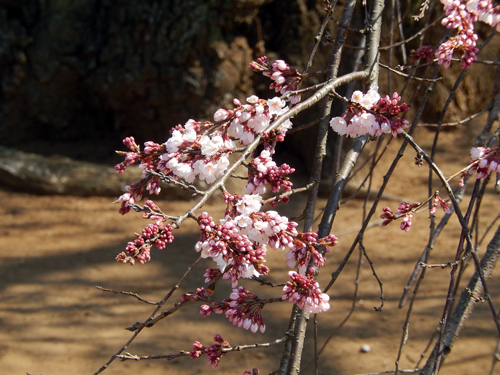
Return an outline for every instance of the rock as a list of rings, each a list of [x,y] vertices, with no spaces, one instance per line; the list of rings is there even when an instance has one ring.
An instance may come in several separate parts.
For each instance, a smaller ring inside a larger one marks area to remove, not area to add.
[[[112,166],[108,166],[74,160],[63,156],[46,156],[18,151],[0,146],[0,184],[13,190],[39,194],[86,196],[112,196],[117,197],[124,193],[124,186],[141,179],[141,170],[133,165],[127,169],[123,175],[119,175]],[[190,199],[193,193],[176,188],[167,186],[162,188],[161,197],[172,199]]]
[[[360,348],[360,352],[363,353],[367,353],[371,351],[371,349],[370,345],[366,344],[363,344]]]

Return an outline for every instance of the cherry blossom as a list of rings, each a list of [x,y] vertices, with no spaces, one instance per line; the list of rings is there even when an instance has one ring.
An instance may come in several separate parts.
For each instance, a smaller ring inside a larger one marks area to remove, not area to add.
[[[279,166],[273,158],[277,141],[281,143],[293,125],[289,118],[278,127],[277,122],[307,105],[293,106],[301,100],[299,88],[303,79],[313,74],[302,74],[283,60],[271,61],[264,55],[250,64],[250,68],[261,73],[272,81],[269,87],[281,96],[265,99],[250,94],[245,100],[234,99],[229,107],[216,109],[212,121],[198,121],[191,119],[174,127],[167,138],[158,143],[150,141],[144,142],[142,150],[133,137],[124,138],[123,143],[129,150],[120,152],[125,159],[114,167],[120,175],[131,165],[138,163],[142,173],[140,180],[128,186],[117,201],[121,206],[118,212],[125,214],[131,210],[140,211],[148,223],[115,259],[120,262],[131,264],[150,262],[152,247],[163,249],[174,240],[173,231],[186,219],[196,221],[201,234],[193,249],[204,259],[200,263],[209,265],[200,279],[207,285],[193,293],[182,293],[182,302],[200,302],[200,314],[204,317],[222,313],[234,325],[256,333],[266,331],[263,315],[264,306],[271,302],[291,302],[308,313],[316,314],[328,310],[330,297],[322,291],[315,277],[317,269],[326,263],[326,255],[339,241],[333,233],[321,238],[318,233],[310,231],[301,234],[297,229],[298,223],[274,210],[274,203],[287,202],[293,191],[289,175],[296,170],[285,163]],[[435,56],[440,64],[449,67],[455,52],[460,54],[463,68],[469,67],[476,59],[478,37],[474,30],[474,23],[481,20],[499,29],[500,17],[498,9],[488,0],[442,0],[446,13],[441,25],[456,30],[457,34],[437,47],[424,46],[412,53],[412,60],[423,59],[429,63]],[[366,92],[354,91],[344,114],[331,118],[330,125],[336,133],[354,138],[362,135],[381,136],[391,133],[396,138],[410,123],[402,117],[409,109],[397,92],[384,97],[374,88]],[[144,194],[160,194],[162,182],[174,184],[201,197],[197,204],[179,217],[167,217],[152,201],[147,200],[142,208],[137,204]],[[254,279],[255,283],[272,284],[263,277],[271,272],[266,257],[272,251],[281,256],[292,270],[288,272],[289,278],[279,297],[263,300],[240,284],[251,285],[240,279]],[[475,147],[471,151],[471,165],[462,172],[471,175],[477,171],[477,178],[484,178],[492,172],[500,173],[500,148]],[[406,232],[410,230],[414,213],[422,204],[415,202],[401,202],[396,213],[386,206],[381,215],[383,227],[400,218],[400,229]],[[206,347],[196,340],[189,354],[193,359],[205,354],[214,369],[230,346],[220,335],[214,335],[215,344]],[[200,209],[215,189],[222,191],[226,209],[222,217],[216,219]],[[449,215],[452,211],[451,202],[443,200],[437,191],[429,200],[433,203],[429,213],[434,216],[439,206]],[[230,281],[232,290],[228,298],[217,302],[215,290],[225,281]],[[226,180],[233,177],[247,179],[245,190],[236,195]],[[314,96],[318,98],[342,80],[335,79],[324,84]],[[243,166],[233,175],[236,168],[230,168],[233,159]],[[271,192],[278,195],[265,200],[262,195]],[[174,301],[174,311],[183,304]],[[273,209],[266,211],[264,206],[270,203]],[[217,181],[221,183],[207,188]]]
[[[200,252],[203,258],[212,258],[216,263],[220,272],[224,273],[223,278],[231,278],[233,287],[237,286],[239,278],[252,278],[269,272],[269,268],[264,266],[266,251],[266,245],[253,242],[244,234],[240,233],[239,228],[234,221],[226,219],[217,224],[214,223],[212,218],[206,213],[199,216],[199,223],[201,231],[201,235],[200,239],[195,246],[196,251]]]
[[[171,243],[174,238],[172,234],[173,228],[168,224],[163,225],[153,224],[148,224],[148,226],[142,230],[142,233],[132,242],[128,242],[125,251],[119,254],[116,258],[117,261],[123,263],[128,263],[132,265],[137,261],[142,264],[151,260],[150,249],[154,245],[159,249],[164,249],[167,243]]]
[[[328,295],[321,293],[318,283],[313,280],[314,267],[306,277],[306,269],[309,264],[319,267],[325,263],[324,254],[338,242],[333,234],[320,239],[316,232],[299,233],[295,222],[273,210],[263,211],[263,195],[269,187],[273,193],[288,192],[293,187],[287,176],[295,171],[286,163],[278,166],[272,158],[276,141],[281,143],[293,123],[288,119],[272,130],[268,130],[270,125],[289,110],[287,102],[293,105],[301,99],[295,93],[303,77],[283,60],[278,60],[271,64],[266,58],[260,58],[257,68],[273,80],[271,88],[285,96],[266,100],[254,95],[249,96],[244,103],[237,99],[233,100],[233,108],[216,110],[211,121],[202,122],[191,119],[174,127],[169,138],[162,143],[145,141],[143,151],[131,136],[122,141],[129,151],[120,153],[125,160],[114,168],[120,173],[136,162],[143,171],[141,180],[126,187],[126,192],[119,197],[120,213],[124,214],[131,210],[142,211],[144,218],[152,221],[138,234],[136,239],[128,243],[125,250],[116,257],[117,261],[131,264],[151,261],[151,247],[162,249],[173,240],[173,227],[167,221],[176,219],[167,216],[149,199],[142,208],[136,204],[145,192],[160,194],[160,182],[173,183],[187,189],[197,190],[191,184],[198,180],[211,184],[227,171],[232,152],[238,152],[257,137],[262,137],[263,148],[257,156],[244,163],[248,171],[248,181],[244,195],[224,193],[224,200],[227,205],[224,216],[217,222],[205,211],[196,218],[200,229],[200,237],[194,248],[202,258],[210,259],[216,264],[211,268],[207,268],[203,277],[208,285],[191,293],[184,293],[181,300],[204,302],[199,311],[205,318],[214,313],[223,314],[234,324],[255,333],[265,331],[262,313],[265,303],[289,300],[314,313],[329,309]],[[300,271],[290,274],[293,282],[288,282],[282,299],[262,300],[238,284],[241,278],[258,278],[271,272],[266,265],[267,248],[290,251],[286,257],[289,266]],[[370,111],[382,100],[376,90],[364,94],[356,91],[353,100],[361,125],[368,130],[376,115]],[[223,353],[222,348],[229,345],[217,334],[214,345],[206,347],[195,341],[190,356],[194,358],[206,353],[212,367],[216,367]],[[212,299],[218,280],[230,279],[233,290],[228,299],[218,302]],[[288,202],[288,197],[279,197],[279,202]]]
[[[145,188],[150,194],[159,194],[161,190],[159,176],[150,172],[160,173],[167,178],[184,181],[189,184],[195,183],[196,178],[209,184],[214,183],[229,167],[229,156],[239,147],[247,145],[253,141],[257,135],[263,134],[266,142],[283,141],[286,133],[292,126],[291,120],[287,119],[276,129],[268,133],[262,134],[276,118],[288,110],[285,101],[277,97],[265,100],[253,95],[247,98],[247,104],[243,104],[237,99],[233,99],[234,109],[218,109],[214,115],[214,122],[200,122],[190,119],[183,125],[178,125],[171,130],[171,137],[161,144],[149,141],[144,143],[144,151],[140,150],[133,137],[126,137],[123,142],[131,152],[118,152],[126,158],[122,163],[117,164],[115,168],[120,174],[124,173],[125,169],[132,164],[139,162],[139,166],[143,171],[142,180],[127,187],[127,192],[117,200],[121,204],[120,213],[125,214],[131,210],[127,207],[141,199]],[[285,165],[276,173],[267,173],[271,176],[269,182],[275,191],[278,186],[285,187],[292,185],[281,175],[290,173],[294,170]]]
[[[295,170],[286,163],[278,167],[271,157],[271,152],[267,150],[263,150],[257,158],[253,159],[249,165],[248,182],[245,191],[248,195],[249,193],[264,194],[267,190],[265,185],[271,185],[271,190],[275,193],[279,192],[281,188],[285,191],[290,191],[292,184],[285,175],[292,174]]]
[[[246,194],[239,199],[236,203],[235,206],[237,210],[240,214],[246,215],[250,215],[251,213],[258,212],[262,205],[261,200],[262,202],[262,196],[258,194]]]
[[[477,58],[476,54],[480,51],[476,46],[478,38],[474,28],[474,23],[479,20],[486,23],[500,31],[500,7],[493,7],[491,0],[470,0],[466,1],[454,0],[440,0],[444,6],[445,16],[441,22],[444,27],[457,29],[457,35],[451,37],[446,41],[440,45],[436,52],[436,56],[438,59],[438,64],[443,65],[447,68],[451,65],[452,58],[454,51],[458,51],[461,57],[461,65],[462,69],[469,68]]]
[[[422,59],[427,63],[431,62],[434,59],[435,55],[435,51],[433,46],[428,45],[424,45],[419,48],[415,50],[410,50],[410,55],[411,61],[415,63],[416,62],[420,59]]]
[[[207,318],[214,313],[219,314],[224,314],[233,325],[249,330],[254,333],[258,331],[264,333],[266,328],[262,316],[262,309],[266,303],[279,301],[279,299],[263,300],[259,299],[257,295],[253,294],[243,287],[233,288],[228,299],[225,299],[220,302],[212,301],[209,291],[204,288],[198,288],[195,293],[185,293],[181,296],[183,301],[203,301],[207,303],[200,306],[200,314]]]
[[[250,68],[256,72],[260,72],[274,81],[269,88],[281,93],[282,94],[287,94],[297,90],[302,80],[301,76],[296,69],[287,64],[284,60],[277,60],[273,63],[271,65],[267,56],[262,56],[250,64]],[[299,94],[290,96],[291,105],[300,102],[301,98]]]
[[[224,313],[228,320],[239,327],[242,327],[255,333],[259,331],[264,334],[266,327],[264,323],[263,324],[262,311],[265,304],[264,301],[260,300],[257,296],[241,286],[240,287],[233,289],[229,298],[222,301],[225,304],[214,311],[219,314]]]
[[[365,94],[364,95],[361,91],[357,91],[353,92],[351,100],[356,103],[358,103],[366,109],[372,109],[375,104],[380,100],[380,96],[378,92],[375,90],[371,89]]]
[[[322,293],[318,283],[314,280],[313,275],[315,270],[312,267],[309,274],[305,276],[293,271],[288,272],[292,281],[288,281],[283,289],[284,294],[283,294],[282,299],[294,303],[300,308],[304,308],[304,311],[308,313],[316,314],[320,312],[326,311],[330,308],[329,301],[329,297],[326,293]]]
[[[473,147],[470,152],[471,154],[471,162],[472,164],[468,171],[470,175],[477,173],[477,179],[484,178],[488,176],[492,172],[500,173],[500,148],[495,148]]]
[[[352,95],[351,102],[346,111],[342,116],[331,118],[330,125],[333,130],[340,135],[347,135],[354,138],[355,137],[367,134],[380,136],[385,133],[392,133],[393,137],[398,135],[405,128],[409,125],[409,121],[396,117],[410,109],[405,103],[399,104],[401,98],[396,92],[390,97],[381,98],[379,94],[374,90],[369,90],[365,95],[360,91],[355,91]]]
[[[288,108],[286,106],[286,102],[278,97],[274,97],[274,98],[268,100],[267,103],[269,109],[269,113],[272,115],[276,115],[278,116],[285,112]]]
[[[299,273],[304,274],[311,258],[315,267],[323,266],[325,261],[325,256],[320,252],[323,248],[324,253],[330,252],[329,248],[334,246],[338,243],[337,236],[331,235],[321,239],[317,239],[318,233],[309,233],[301,233],[297,235],[289,246],[290,250],[286,257],[288,266],[293,269],[299,268]]]
[[[388,207],[383,208],[383,214],[380,215],[380,218],[385,219],[381,226],[385,226],[397,219],[403,217],[402,223],[400,225],[400,229],[406,232],[409,231],[412,223],[412,219],[413,215],[415,209],[420,206],[420,203],[416,202],[411,203],[403,202],[398,206],[398,211],[395,213]]]
[[[273,248],[283,250],[293,242],[293,238],[298,235],[296,228],[298,225],[295,221],[291,221],[285,216],[281,216],[275,211],[268,211],[264,213],[256,213],[252,215],[253,223],[253,227],[248,236],[255,241],[267,244]]]
[[[452,210],[451,209],[451,202],[447,202],[442,199],[439,194],[440,193],[436,193],[434,197],[433,204],[431,208],[429,213],[432,215],[436,214],[438,203],[446,214],[451,214]]]
[[[217,343],[207,347],[203,346],[200,342],[196,341],[193,344],[193,350],[189,353],[190,357],[194,359],[199,357],[204,353],[208,359],[208,363],[212,368],[216,368],[220,360],[225,353],[222,350],[222,348],[231,348],[228,342],[223,340],[219,334],[214,335],[214,341]]]

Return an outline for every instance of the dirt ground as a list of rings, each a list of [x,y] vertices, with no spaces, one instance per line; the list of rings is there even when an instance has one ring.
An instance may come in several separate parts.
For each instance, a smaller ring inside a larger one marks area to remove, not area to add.
[[[119,215],[110,197],[38,196],[0,190],[0,289],[0,374],[92,375],[131,338],[131,333],[124,328],[147,318],[154,308],[132,297],[101,292],[95,286],[136,293],[150,301],[160,301],[197,256],[193,246],[198,239],[196,223],[188,221],[175,234],[175,241],[164,250],[153,250],[151,263],[132,267],[117,263],[114,258],[146,223],[138,214]],[[365,258],[361,267],[354,313],[340,329],[335,329],[350,311],[355,288],[357,251],[330,291],[331,307],[329,311],[318,315],[318,339],[321,346],[330,335],[330,340],[319,360],[320,372],[324,374],[352,374],[382,372],[394,369],[407,308],[399,309],[398,302],[406,282],[427,241],[428,227],[427,212],[415,215],[410,233],[403,233],[396,223],[383,228],[376,224],[367,231],[364,242],[368,254],[383,285],[385,303],[381,313],[373,309],[381,304],[379,287]],[[219,333],[232,345],[265,343],[281,337],[286,330],[291,305],[287,303],[272,304],[262,312],[268,328],[264,334],[254,334],[232,326],[224,317],[214,316],[204,319],[199,315],[199,306],[193,304],[141,333],[125,352],[140,355],[176,354],[181,350],[191,350],[194,340],[211,346],[214,334]],[[278,368],[282,346],[230,353],[222,359],[217,370],[212,370],[204,358],[193,360],[189,358],[113,362],[103,374],[183,374],[212,373],[237,375],[256,366],[264,375]],[[408,338],[400,360],[400,369],[411,369],[417,366],[442,313],[450,275],[449,268],[428,270],[415,301]],[[491,367],[497,338],[496,329],[487,305],[479,303],[444,365],[440,374],[488,374]],[[363,200],[355,199],[341,206],[332,232],[339,236],[339,243],[329,255],[320,277],[320,284],[325,285],[352,243],[361,222]],[[414,165],[415,152],[409,150],[401,161],[389,192],[412,201],[423,201],[427,195],[427,168]],[[468,163],[469,144],[474,129],[467,128],[463,131],[442,134],[443,141],[437,161],[447,176]],[[452,219],[433,250],[431,263],[446,263],[454,258],[459,230],[456,219]],[[202,285],[204,269],[213,266],[208,259],[181,286],[164,308],[168,309],[184,293]],[[283,252],[269,250],[270,281],[285,282],[287,270]],[[481,235],[500,209],[500,198],[489,186],[484,202],[485,208],[480,230]],[[168,214],[181,214],[190,208],[191,202],[166,200],[157,203]],[[378,184],[402,140],[398,139],[392,142],[375,179]],[[500,278],[497,273],[488,282],[495,306],[500,309]],[[421,129],[415,137],[427,151],[431,144],[432,133]],[[221,218],[223,208],[216,200],[205,208],[217,219]],[[377,222],[382,206],[397,209],[398,201],[386,200],[381,203],[373,220]],[[310,362],[313,348],[312,339],[307,340],[303,364]],[[298,213],[301,208],[301,198],[292,199],[287,209]],[[498,222],[480,246],[481,256]],[[227,298],[229,289],[225,287],[216,293],[221,299]],[[472,266],[466,270],[461,286],[465,285],[472,272]],[[280,296],[280,290],[264,290],[263,295]],[[363,354],[361,345],[370,345],[371,351]],[[314,324],[308,325],[310,339]],[[254,283],[251,290],[263,290]],[[325,203],[323,199],[318,205],[318,212]],[[313,374],[312,365],[304,373]]]

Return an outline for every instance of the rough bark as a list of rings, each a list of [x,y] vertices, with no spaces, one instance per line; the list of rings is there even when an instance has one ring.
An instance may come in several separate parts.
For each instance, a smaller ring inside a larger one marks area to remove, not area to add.
[[[39,151],[47,154],[58,153],[87,160],[97,160],[103,156],[61,147],[60,143],[98,144],[117,144],[116,140],[134,134],[139,142],[152,139],[165,140],[170,128],[191,118],[208,118],[219,107],[230,105],[234,96],[243,99],[254,92],[254,86],[270,95],[269,84],[248,69],[249,62],[258,55],[265,53],[287,59],[298,66],[304,64],[320,19],[315,2],[300,0],[215,0],[209,1],[187,0],[153,0],[132,2],[124,0],[79,0],[68,2],[52,0],[28,0],[20,1],[0,0],[0,81],[0,144],[26,151]],[[116,146],[109,147],[109,156]]]

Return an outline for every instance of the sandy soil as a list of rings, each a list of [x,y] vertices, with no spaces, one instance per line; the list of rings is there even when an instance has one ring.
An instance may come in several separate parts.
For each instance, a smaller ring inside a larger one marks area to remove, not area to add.
[[[77,374],[90,375],[99,369],[132,335],[123,329],[147,318],[154,308],[131,297],[102,292],[96,286],[137,293],[149,301],[159,301],[197,256],[193,247],[198,238],[195,223],[188,222],[177,232],[175,242],[162,251],[152,251],[153,262],[132,267],[115,262],[114,258],[145,224],[138,214],[120,216],[109,198],[52,197],[0,191],[0,244],[1,248],[0,295],[0,373],[48,375]],[[358,255],[357,251],[330,292],[331,310],[318,316],[318,340],[321,345],[332,336],[318,363],[322,374],[355,374],[392,370],[396,360],[407,308],[399,309],[398,302],[405,284],[426,243],[428,228],[427,213],[414,216],[414,225],[409,233],[403,233],[395,224],[382,229],[378,224],[368,230],[364,240],[367,252],[383,284],[385,303],[381,312],[375,312],[373,307],[381,304],[379,287],[365,258],[361,267],[354,313],[340,329],[335,329],[347,315],[353,303]],[[220,316],[202,319],[195,304],[143,331],[126,351],[138,355],[174,354],[182,350],[190,350],[195,339],[210,346],[214,334],[219,333],[232,345],[263,343],[279,338],[286,330],[290,307],[289,302],[269,306],[263,312],[268,329],[265,334],[253,334],[233,326]],[[450,276],[449,269],[436,268],[427,272],[414,305],[408,339],[401,356],[400,368],[415,368],[440,319]],[[496,343],[496,329],[486,304],[479,303],[442,369],[442,374],[487,374],[491,366]],[[113,362],[103,374],[189,374],[213,372],[204,359],[181,358],[172,361],[162,360]],[[339,212],[333,232],[339,236],[339,244],[329,256],[320,278],[324,286],[349,248],[360,224],[363,200],[350,200]],[[242,374],[244,370],[258,367],[263,375],[277,369],[282,345],[270,348],[231,353],[223,358],[218,368],[218,374]],[[399,175],[389,192],[419,202],[426,198],[427,170],[414,164],[414,152],[410,150],[400,163]],[[446,141],[437,160],[447,176],[467,163],[470,132],[453,132],[442,135]],[[456,220],[451,220],[432,252],[431,264],[453,260],[459,231]],[[201,284],[204,268],[213,267],[207,259],[181,286],[164,310],[180,299],[180,292],[191,291]],[[272,271],[270,281],[285,282],[287,269],[282,252],[270,251],[268,262]],[[489,187],[484,203],[486,207],[480,234],[500,210],[500,197]],[[190,202],[163,201],[158,204],[169,214],[181,213],[190,208]],[[500,278],[496,275],[490,279],[489,285],[496,307],[500,308]],[[430,147],[431,134],[423,130],[416,135],[424,147]],[[392,143],[383,163],[386,167],[399,144],[399,140]],[[308,339],[303,362],[308,363],[312,357],[313,342]],[[224,209],[215,203],[206,208],[218,219]],[[302,208],[299,199],[293,200],[286,209],[297,212]],[[383,201],[378,210],[387,205],[395,209],[399,202]],[[266,289],[262,295],[279,296],[281,291]],[[218,290],[219,299],[227,298],[229,288]],[[467,282],[473,267],[467,267],[462,284]],[[362,353],[360,349],[365,344],[370,346],[371,352]],[[385,167],[375,177],[380,184]],[[482,244],[480,252],[484,252],[490,233]],[[311,338],[314,324],[308,326]],[[312,373],[312,366],[304,373]]]

